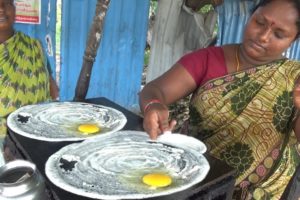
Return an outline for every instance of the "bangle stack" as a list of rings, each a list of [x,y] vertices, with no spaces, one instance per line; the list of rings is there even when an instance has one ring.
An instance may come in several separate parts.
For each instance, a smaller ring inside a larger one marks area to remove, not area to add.
[[[144,113],[149,109],[150,105],[155,104],[162,104],[160,100],[158,99],[154,99],[150,100],[144,107],[143,112]]]

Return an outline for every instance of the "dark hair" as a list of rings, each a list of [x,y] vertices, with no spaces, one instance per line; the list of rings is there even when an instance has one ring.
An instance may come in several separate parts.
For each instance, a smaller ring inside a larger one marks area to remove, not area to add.
[[[297,39],[300,35],[300,0],[285,0],[285,2],[287,2],[292,3],[297,10],[298,12],[298,20],[296,21],[296,25],[298,29],[298,32],[296,36]],[[262,0],[253,8],[252,13],[253,13],[260,7],[262,7],[270,3],[275,0]]]

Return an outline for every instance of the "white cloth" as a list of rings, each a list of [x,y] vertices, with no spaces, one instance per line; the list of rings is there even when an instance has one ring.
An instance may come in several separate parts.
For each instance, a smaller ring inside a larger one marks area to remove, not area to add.
[[[215,26],[217,22],[217,13],[213,10],[204,14],[196,12],[185,6],[182,0],[160,0],[158,3],[158,8],[154,24],[151,45],[151,51],[148,69],[147,70],[146,82],[149,82],[159,76],[170,68],[180,57],[189,52],[197,49],[206,47],[210,44],[214,37],[213,34]]]

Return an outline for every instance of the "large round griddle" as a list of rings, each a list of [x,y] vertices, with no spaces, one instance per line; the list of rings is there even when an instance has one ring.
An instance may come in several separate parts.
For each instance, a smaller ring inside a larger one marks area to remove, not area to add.
[[[183,143],[190,140],[183,140],[182,148],[175,135],[170,134],[161,140],[151,141],[145,132],[131,131],[119,131],[113,133],[102,135],[96,138],[86,140],[82,142],[69,145],[64,147],[50,157],[46,163],[46,174],[50,181],[59,187],[74,194],[97,199],[142,199],[162,196],[185,190],[190,187],[202,181],[209,171],[209,165],[206,159],[198,149],[206,150],[205,145],[199,141],[196,150],[194,143],[192,148],[188,149],[188,144]],[[147,185],[142,182],[142,177],[149,173],[161,173],[169,175],[174,182],[170,186],[161,188],[154,188]],[[171,144],[174,138],[174,145]]]
[[[88,138],[96,137],[99,135],[117,131],[123,128],[127,121],[125,115],[119,111],[112,108],[94,104],[75,102],[51,102],[42,104],[28,105],[20,108],[10,114],[7,120],[7,124],[10,130],[11,130],[17,134],[34,139],[46,141],[79,141]],[[92,124],[100,127],[102,129],[98,132],[93,134],[85,134],[79,131],[77,127],[83,124]]]

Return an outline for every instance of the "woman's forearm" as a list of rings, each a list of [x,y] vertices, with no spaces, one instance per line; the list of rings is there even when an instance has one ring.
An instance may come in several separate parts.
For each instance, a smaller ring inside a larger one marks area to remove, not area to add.
[[[163,92],[157,87],[153,84],[150,83],[145,86],[139,94],[139,100],[140,108],[142,112],[144,111],[147,104],[152,101],[158,102],[162,104],[166,104]]]

